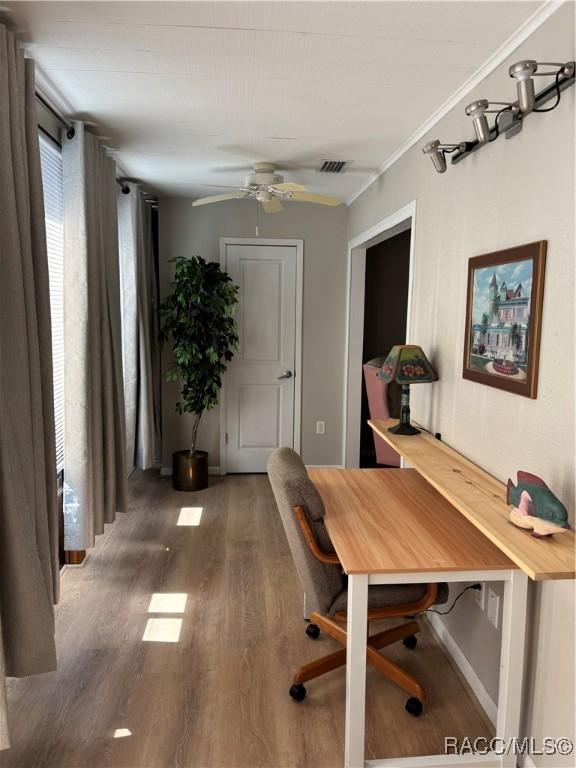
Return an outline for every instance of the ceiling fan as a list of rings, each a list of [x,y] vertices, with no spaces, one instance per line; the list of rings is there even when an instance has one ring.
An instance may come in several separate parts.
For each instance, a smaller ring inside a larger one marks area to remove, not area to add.
[[[342,201],[335,197],[315,194],[310,192],[306,186],[297,183],[285,182],[282,176],[277,173],[275,165],[270,163],[258,163],[254,165],[253,173],[246,177],[244,187],[223,187],[234,191],[202,198],[195,200],[192,205],[197,206],[219,202],[227,200],[249,198],[259,201],[266,213],[274,213],[283,210],[282,201],[289,200],[312,203],[329,206],[338,206]]]

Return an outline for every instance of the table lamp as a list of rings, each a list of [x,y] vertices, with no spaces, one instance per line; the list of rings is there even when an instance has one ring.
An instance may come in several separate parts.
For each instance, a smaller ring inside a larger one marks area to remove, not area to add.
[[[394,381],[401,386],[401,403],[400,420],[398,424],[389,428],[390,432],[402,435],[412,435],[420,433],[418,429],[410,424],[410,385],[417,383],[430,383],[439,379],[420,346],[414,345],[395,345],[391,350],[378,373],[378,378],[387,383]]]

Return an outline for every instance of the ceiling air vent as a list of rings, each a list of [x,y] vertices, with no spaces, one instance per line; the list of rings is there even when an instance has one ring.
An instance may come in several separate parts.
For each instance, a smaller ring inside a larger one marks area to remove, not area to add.
[[[346,165],[346,161],[328,160],[321,160],[321,164],[319,170],[320,173],[342,173]]]

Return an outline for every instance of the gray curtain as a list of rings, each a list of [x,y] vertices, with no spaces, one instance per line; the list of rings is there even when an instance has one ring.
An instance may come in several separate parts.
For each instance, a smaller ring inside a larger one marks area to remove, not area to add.
[[[5,670],[2,637],[1,616],[0,618],[0,750],[8,748],[10,744],[8,728],[7,705],[5,686]]]
[[[95,535],[103,533],[105,523],[113,522],[117,513],[126,509],[126,453],[121,338],[120,288],[115,163],[107,154],[98,138],[86,131],[83,124],[77,122],[75,138],[65,141],[63,150],[65,224],[64,231],[65,269],[65,446],[64,546],[68,550],[81,550],[94,546]]]
[[[136,465],[141,469],[149,468],[160,458],[160,371],[158,313],[158,292],[154,259],[151,212],[150,204],[146,203],[142,191],[138,190],[137,242],[138,320],[139,356],[138,405],[136,433]]]
[[[135,463],[135,451],[138,398],[138,338],[137,271],[136,244],[135,240],[137,208],[134,203],[137,186],[133,184],[127,184],[130,194],[124,194],[119,186],[117,195],[118,215],[121,292],[123,369],[126,424],[126,465],[128,474],[132,473]]]
[[[53,605],[58,595],[58,521],[48,272],[42,186],[35,104],[34,64],[24,59],[13,34],[0,24],[0,304],[0,647],[3,651],[3,661],[0,665],[0,686],[3,690],[4,675],[22,676],[56,669]],[[0,746],[6,746],[7,739],[4,692],[0,696]]]
[[[127,446],[127,459],[129,471],[134,465],[144,470],[154,465],[158,457],[160,442],[160,378],[157,309],[158,299],[152,235],[151,211],[138,184],[127,183],[130,193],[126,195],[119,191],[118,204],[120,252],[121,256],[123,363],[124,367]]]

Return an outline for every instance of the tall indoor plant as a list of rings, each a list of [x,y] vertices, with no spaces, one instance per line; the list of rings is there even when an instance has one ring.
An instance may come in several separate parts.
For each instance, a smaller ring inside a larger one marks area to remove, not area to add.
[[[180,400],[175,404],[178,414],[193,413],[190,448],[173,453],[173,485],[176,490],[192,491],[204,488],[208,485],[208,454],[196,448],[197,434],[202,412],[216,407],[226,365],[232,358],[238,341],[234,316],[238,290],[227,273],[221,270],[218,264],[196,256],[190,258],[180,257],[174,258],[175,271],[170,293],[160,308],[161,342],[171,341],[174,365],[164,374],[167,380],[182,382]]]

